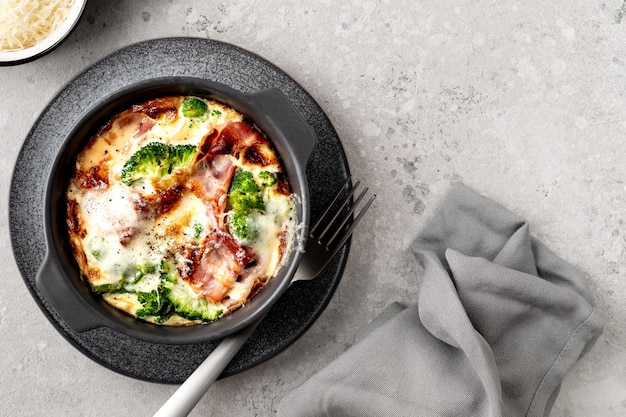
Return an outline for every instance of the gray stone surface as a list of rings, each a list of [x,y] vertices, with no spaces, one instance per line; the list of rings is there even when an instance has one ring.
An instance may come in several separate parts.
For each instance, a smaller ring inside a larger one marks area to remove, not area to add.
[[[353,174],[368,183],[380,195],[354,239],[345,275],[326,311],[305,335],[281,354],[255,368],[216,382],[191,415],[270,416],[284,393],[305,380],[348,347],[360,327],[372,319],[393,301],[411,302],[416,292],[417,268],[406,247],[429,218],[451,181],[460,180],[528,219],[533,233],[559,254],[588,274],[593,295],[608,319],[605,332],[591,352],[578,363],[565,380],[551,417],[622,416],[626,414],[626,318],[625,241],[626,166],[622,162],[626,129],[626,3],[622,0],[600,1],[396,1],[290,2],[120,1],[90,1],[75,32],[54,52],[30,64],[0,68],[1,207],[4,213],[0,220],[3,285],[0,289],[0,395],[3,416],[56,416],[151,415],[173,392],[176,386],[151,383],[123,376],[97,364],[69,344],[45,318],[21,278],[11,251],[7,213],[12,170],[25,137],[39,114],[60,88],[82,70],[121,47],[140,41],[169,36],[205,37],[230,43],[259,54],[281,68],[307,90],[328,115],[342,141]]]

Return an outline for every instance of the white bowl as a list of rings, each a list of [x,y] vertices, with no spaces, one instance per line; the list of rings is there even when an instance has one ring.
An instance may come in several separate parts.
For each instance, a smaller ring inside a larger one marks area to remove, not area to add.
[[[0,66],[5,65],[13,65],[28,62],[40,57],[54,49],[57,46],[69,35],[79,20],[85,6],[87,0],[75,0],[71,7],[66,20],[53,32],[47,37],[35,45],[31,47],[19,50],[11,51],[0,51]]]

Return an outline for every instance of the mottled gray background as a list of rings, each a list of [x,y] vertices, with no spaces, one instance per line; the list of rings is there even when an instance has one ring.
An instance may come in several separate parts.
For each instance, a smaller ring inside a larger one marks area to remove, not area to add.
[[[287,72],[313,96],[330,118],[345,148],[352,172],[374,188],[380,196],[355,237],[344,278],[326,311],[307,333],[283,353],[258,367],[215,383],[192,415],[270,416],[283,395],[349,347],[357,330],[395,300],[410,302],[416,292],[417,268],[406,248],[434,210],[451,181],[458,180],[496,200],[530,221],[531,231],[564,258],[588,274],[592,293],[608,319],[605,332],[593,349],[567,376],[551,417],[626,416],[626,329],[625,230],[626,168],[622,161],[626,128],[626,1],[597,1],[458,1],[271,1],[90,1],[74,34],[51,55],[21,66],[0,68],[0,181],[2,206],[0,252],[3,269],[0,290],[0,414],[8,416],[60,416],[151,415],[176,387],[145,382],[119,375],[86,358],[63,339],[46,320],[25,287],[11,253],[7,209],[11,173],[23,141],[38,114],[61,87],[81,70],[117,49],[138,41],[170,36],[200,36],[225,41],[257,53]]]

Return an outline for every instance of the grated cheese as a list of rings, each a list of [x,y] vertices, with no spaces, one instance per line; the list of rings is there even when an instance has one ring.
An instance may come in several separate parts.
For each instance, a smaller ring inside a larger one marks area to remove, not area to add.
[[[68,16],[70,10],[74,0],[0,0],[0,50],[11,51],[25,49],[35,45],[43,40],[61,26]]]

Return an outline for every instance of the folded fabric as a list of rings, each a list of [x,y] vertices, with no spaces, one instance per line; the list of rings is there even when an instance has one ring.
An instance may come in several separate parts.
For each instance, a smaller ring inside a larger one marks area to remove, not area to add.
[[[564,376],[578,358],[591,348],[602,331],[603,317],[594,306],[584,275],[530,235],[528,223],[503,207],[456,182],[451,188],[431,221],[413,243],[410,249],[421,266],[417,301],[408,307],[394,303],[369,326],[360,340],[281,401],[278,411],[280,417],[321,416],[344,417],[388,416],[487,417],[548,416]]]

